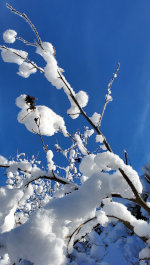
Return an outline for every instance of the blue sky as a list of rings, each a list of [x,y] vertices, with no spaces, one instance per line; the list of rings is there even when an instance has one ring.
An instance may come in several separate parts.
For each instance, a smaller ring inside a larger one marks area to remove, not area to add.
[[[43,41],[49,41],[55,46],[57,59],[59,64],[65,71],[65,75],[67,79],[76,92],[80,90],[85,90],[89,96],[89,102],[85,110],[90,117],[95,111],[100,113],[102,109],[107,86],[119,61],[121,65],[118,76],[113,85],[112,90],[113,102],[109,104],[103,120],[101,129],[111,146],[114,152],[123,157],[123,150],[126,149],[133,167],[140,173],[142,165],[150,161],[150,123],[149,119],[150,107],[150,22],[150,4],[149,0],[140,1],[140,0],[113,1],[109,0],[47,0],[39,1],[33,0],[29,1],[25,0],[11,0],[7,2],[21,12],[25,12],[36,26]],[[16,155],[17,150],[20,152],[25,152],[27,156],[36,155],[39,150],[42,158],[42,146],[39,138],[26,130],[24,126],[18,123],[16,118],[19,110],[15,105],[15,98],[21,94],[29,94],[38,98],[37,104],[48,106],[65,118],[66,124],[69,131],[71,133],[87,124],[81,116],[75,121],[66,115],[66,111],[69,107],[69,103],[62,91],[58,91],[48,83],[42,74],[37,73],[26,80],[15,74],[18,70],[17,65],[4,63],[0,58],[0,136],[1,142],[0,154],[8,157]],[[17,31],[18,35],[30,41],[34,41],[34,35],[28,25],[19,17],[11,13],[5,6],[6,2],[1,0],[0,5],[0,43],[3,44],[2,33],[7,29],[13,29]],[[65,141],[58,134],[50,138],[44,138],[50,149],[53,149],[53,145],[58,139],[61,146]],[[34,48],[27,48],[30,54],[29,58],[34,61],[39,65],[43,66],[43,62],[39,56],[34,53]],[[16,42],[13,47],[20,49],[26,49],[23,44]],[[90,150],[95,150],[94,137],[90,146]]]

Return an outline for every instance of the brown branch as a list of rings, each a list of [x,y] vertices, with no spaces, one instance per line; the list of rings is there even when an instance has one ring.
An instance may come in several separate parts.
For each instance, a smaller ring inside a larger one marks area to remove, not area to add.
[[[28,181],[29,182],[24,185],[27,186],[34,181],[40,179],[45,179],[55,181],[60,183],[61,184],[66,185],[66,184],[74,186],[75,190],[78,190],[79,188],[77,184],[69,182],[69,181],[63,178],[61,178],[54,174],[54,171],[52,176],[45,176],[47,175],[43,176],[40,176],[35,178]]]
[[[144,241],[146,243],[148,239],[149,238],[147,238],[143,236],[143,237],[136,234],[134,230],[134,226],[131,225],[130,222],[124,220],[118,217],[110,215],[106,215],[108,216],[106,217],[115,218],[121,222],[129,229],[140,238],[143,240],[141,241]]]
[[[81,224],[74,230],[72,234],[66,237],[67,238],[69,238],[67,245],[67,253],[68,251],[69,245],[73,236],[78,234],[80,230],[81,230],[83,226],[89,222],[94,220],[98,218],[95,216],[87,220]]]
[[[85,112],[80,105],[73,94],[71,89],[69,85],[64,78],[60,71],[58,71],[59,78],[63,81],[64,85],[66,86],[70,94],[70,96],[79,109],[81,113],[88,122],[98,134],[103,136],[104,139],[103,142],[106,147],[108,151],[112,152],[112,151],[109,145],[101,131],[99,130],[91,120],[86,114]]]
[[[150,257],[145,257],[138,260],[142,261],[146,261],[150,260]]]
[[[95,125],[91,120],[86,114],[82,108],[79,104],[72,92],[71,88],[65,80],[62,74],[58,71],[59,77],[63,82],[68,89],[70,94],[70,96],[79,109],[81,113],[88,122],[94,129],[98,134],[103,136],[104,139],[103,142],[108,151],[113,152],[111,148],[106,139],[99,129]],[[124,169],[119,168],[119,170],[121,174],[126,181],[130,187],[132,191],[136,198],[136,203],[141,206],[150,214],[150,209],[141,197],[140,195],[133,184],[130,180],[129,178],[123,170]],[[111,86],[115,77],[113,77],[110,83]],[[120,65],[119,63],[117,70],[118,72]]]
[[[124,150],[124,152],[125,164],[128,165],[128,155],[126,150]]]
[[[40,131],[40,120],[41,116],[39,116],[39,117],[34,119],[35,122],[38,128],[38,131],[40,132],[36,133],[32,128],[32,131],[38,135],[39,135],[40,138],[43,146],[43,148],[47,155],[47,151],[48,145],[45,145],[42,135]]]
[[[135,196],[135,200],[136,204],[137,204],[142,207],[150,214],[150,209],[148,205],[146,203],[142,198],[136,189],[134,185],[125,173],[120,167],[119,170],[122,175],[130,187],[132,191]]]
[[[75,190],[78,190],[79,188],[80,187],[76,184],[69,181],[64,178],[60,177],[52,172],[52,176],[45,175],[34,178],[33,179],[31,174],[31,181],[30,179],[25,185],[26,186],[27,186],[34,181],[40,179],[46,179],[58,182],[64,185],[69,184],[67,185],[71,185],[75,187]],[[25,170],[20,169],[22,168],[17,168],[17,170],[21,171],[23,173],[32,174],[30,173],[32,172]],[[7,168],[11,167],[11,165],[0,165],[0,168]]]

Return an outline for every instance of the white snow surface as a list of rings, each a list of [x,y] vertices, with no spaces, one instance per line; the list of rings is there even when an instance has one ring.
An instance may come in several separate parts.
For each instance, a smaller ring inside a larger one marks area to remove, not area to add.
[[[0,231],[1,233],[7,231],[11,230],[14,227],[15,223],[15,219],[14,214],[17,208],[18,201],[22,198],[23,194],[23,191],[16,189],[11,190],[6,187],[2,187],[1,189],[0,187]]]
[[[140,181],[139,177],[136,171],[135,171],[129,166],[124,164],[123,160],[118,156],[108,151],[107,152],[103,152],[96,155],[92,154],[88,155],[83,158],[81,163],[79,167],[84,176],[90,178],[92,175],[104,170],[109,172],[110,170],[114,170],[116,171],[112,174],[106,173],[101,173],[101,179],[105,189],[106,191],[106,188],[109,194],[115,193],[118,193],[124,197],[125,198],[134,198],[133,192],[121,174],[118,169],[122,168],[127,175],[131,181],[136,187],[138,192],[141,193],[142,191],[142,185]]]
[[[86,181],[82,187],[78,190],[67,196],[53,200],[43,209],[38,210],[36,213],[31,216],[30,220],[23,225],[7,233],[5,233],[0,236],[0,240],[5,247],[6,245],[6,254],[8,250],[8,252],[12,263],[16,260],[16,257],[20,258],[21,257],[25,259],[30,260],[36,265],[57,265],[66,264],[66,236],[73,232],[76,227],[89,218],[95,216],[96,210],[99,204],[101,199],[104,195],[104,192],[100,193],[101,187],[101,181],[99,180],[99,176],[94,176]],[[107,218],[102,216],[101,214],[101,218],[103,218],[103,223],[107,222]],[[67,220],[68,225],[65,224]],[[32,252],[31,249],[31,244],[32,246]]]

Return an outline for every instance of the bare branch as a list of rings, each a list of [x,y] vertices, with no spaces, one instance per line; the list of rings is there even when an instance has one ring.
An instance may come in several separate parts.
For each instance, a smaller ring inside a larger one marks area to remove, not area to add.
[[[39,46],[44,50],[42,46],[42,42],[40,37],[35,26],[34,25],[30,20],[25,13],[20,13],[20,12],[16,10],[11,6],[7,3],[6,2],[6,6],[9,10],[10,8],[10,11],[18,15],[24,19],[26,19],[24,20],[28,23],[35,34],[38,42]]]
[[[115,218],[121,222],[129,229],[135,234],[136,234],[134,230],[134,228],[130,223],[130,222],[124,220],[118,217],[110,215],[106,215],[108,216],[106,217]],[[145,243],[147,242],[148,238],[147,238],[143,236],[144,237],[137,235],[138,237],[142,239]]]
[[[32,179],[28,181],[25,185],[25,186],[29,186],[28,185],[36,180],[41,179],[45,179],[58,182],[61,184],[65,185],[69,185],[73,186],[76,191],[77,189],[78,191],[79,187],[77,184],[70,182],[67,180],[58,176],[59,175],[54,174],[54,173],[53,171],[51,176],[47,175],[41,176],[34,178],[33,179],[31,175],[31,177]]]
[[[43,148],[47,155],[47,151],[48,145],[45,145],[42,135],[40,131],[40,118],[42,117],[37,117],[39,118],[35,118],[34,120],[38,128],[38,130],[39,132],[37,134],[36,132],[32,129],[34,133],[35,133],[38,135],[39,135],[40,138],[43,146]]]
[[[58,69],[58,74],[60,79],[62,80],[64,84],[67,88],[70,94],[70,96],[76,105],[79,109],[81,113],[88,122],[99,135],[102,135],[104,140],[103,141],[103,142],[106,147],[108,151],[112,152],[111,148],[105,138],[101,131],[99,130],[91,120],[86,114],[85,112],[80,105],[73,94],[71,89],[69,85],[64,78],[60,71]]]
[[[108,85],[107,93],[105,97],[105,100],[102,112],[100,118],[99,122],[97,127],[99,128],[101,124],[104,113],[106,109],[107,104],[112,100],[110,99],[109,99],[111,92],[111,88],[114,81],[117,76],[117,74],[120,68],[120,63],[118,63],[118,66],[114,74],[113,75],[113,76],[109,84]]]
[[[128,155],[126,150],[124,150],[124,152],[125,164],[128,165]]]
[[[68,251],[69,245],[74,235],[77,235],[84,225],[91,221],[95,220],[96,219],[98,218],[95,216],[87,220],[81,224],[75,229],[71,235],[67,236],[67,238],[69,238],[67,245],[67,253]]]
[[[32,173],[31,171],[25,170],[20,169],[22,168],[17,168],[17,170],[22,172],[23,173],[27,174],[31,174],[31,180],[28,180],[26,184],[25,185],[25,186],[29,186],[28,185],[36,180],[41,179],[46,179],[58,182],[64,185],[68,184],[69,185],[73,186],[75,190],[78,190],[79,188],[80,187],[76,184],[69,181],[64,178],[60,177],[52,171],[52,175],[45,175],[33,178]],[[11,165],[0,165],[0,168],[7,168],[11,167]]]
[[[24,43],[29,46],[39,47],[38,46],[36,43],[32,43],[27,41],[21,37],[16,37],[18,36],[14,37],[18,40],[22,41]]]

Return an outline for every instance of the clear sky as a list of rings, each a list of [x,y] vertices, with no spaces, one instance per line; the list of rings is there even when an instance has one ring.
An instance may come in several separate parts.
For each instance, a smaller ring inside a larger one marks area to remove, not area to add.
[[[149,117],[150,109],[150,0],[128,0],[124,1],[116,0],[47,0],[40,1],[34,0],[10,0],[8,3],[21,12],[25,12],[36,26],[43,41],[48,41],[52,43],[56,50],[56,57],[60,66],[65,70],[65,75],[67,79],[76,92],[80,90],[85,90],[89,96],[89,102],[85,110],[90,117],[95,111],[100,113],[102,109],[107,86],[119,61],[121,65],[118,76],[113,85],[112,90],[113,102],[109,104],[103,120],[101,129],[111,146],[114,152],[123,157],[123,149],[127,150],[132,165],[140,174],[142,165],[150,161],[150,121]],[[48,106],[65,118],[66,124],[69,131],[71,133],[87,124],[82,117],[74,120],[67,116],[66,111],[69,107],[69,103],[62,91],[58,91],[48,83],[42,74],[37,73],[29,78],[25,79],[17,75],[18,67],[16,64],[9,64],[5,63],[0,59],[0,154],[8,157],[16,155],[17,150],[20,152],[25,152],[27,156],[36,155],[39,150],[42,157],[42,147],[39,137],[26,130],[24,126],[18,123],[16,118],[19,110],[15,105],[15,98],[21,94],[29,94],[38,98],[37,104]],[[7,29],[13,29],[17,31],[18,35],[30,41],[34,41],[34,35],[27,23],[17,16],[11,13],[5,6],[6,2],[3,0],[0,1],[0,43],[3,44],[2,33]],[[43,66],[43,62],[38,55],[35,55],[34,48],[26,48],[23,44],[16,42],[12,47],[20,49],[27,49],[30,53],[29,58],[34,61],[39,65]],[[57,139],[62,147],[65,141],[59,135],[55,135],[51,138],[44,138],[46,143],[49,144],[49,148],[53,149],[53,145]],[[90,144],[90,150],[95,149],[94,138],[93,136],[93,146]]]

